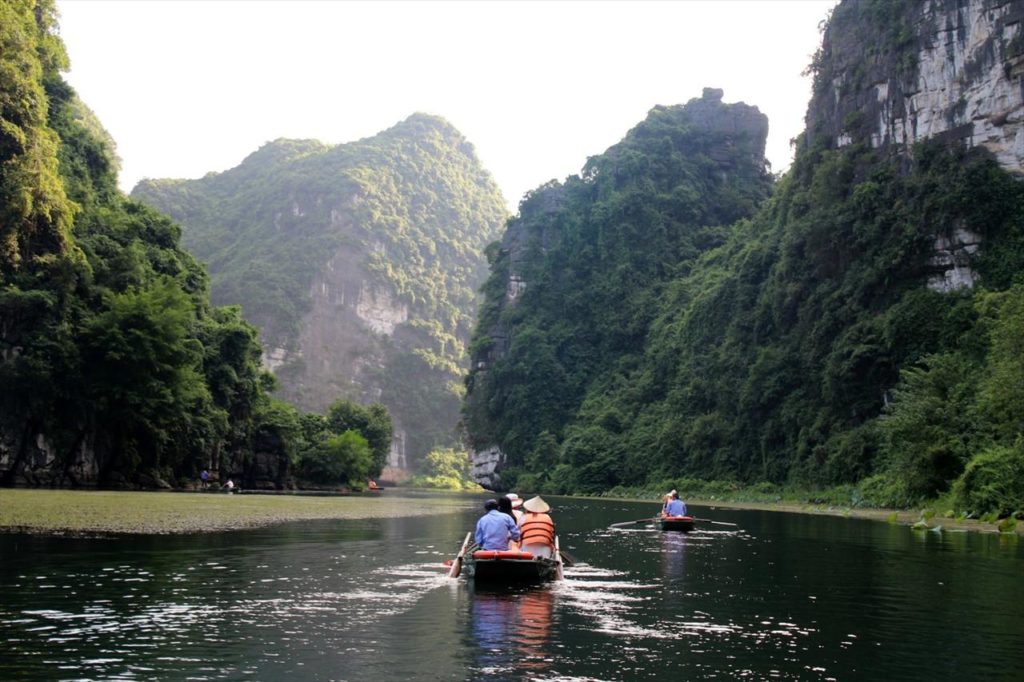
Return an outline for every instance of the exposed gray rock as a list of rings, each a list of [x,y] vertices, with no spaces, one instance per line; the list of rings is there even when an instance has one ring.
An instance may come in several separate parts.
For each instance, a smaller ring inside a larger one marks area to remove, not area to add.
[[[912,143],[937,136],[990,150],[1005,169],[1020,174],[1024,160],[1024,93],[1020,81],[1024,70],[1024,35],[1020,26],[1024,15],[1024,2],[997,0],[930,0],[926,2],[892,3],[899,22],[883,28],[860,19],[866,2],[845,2],[837,9],[823,39],[822,58],[829,65],[807,115],[809,139],[825,134],[836,148],[865,140],[874,148],[887,146],[897,153],[906,153]]]
[[[494,446],[478,452],[471,452],[472,462],[471,477],[487,490],[502,491],[500,471],[505,461],[505,455],[498,447]]]
[[[834,149],[861,143],[899,155],[911,154],[913,143],[932,138],[990,151],[1004,169],[1020,175],[1024,170],[1024,0],[939,0],[884,4],[848,0],[837,7],[823,39],[816,90],[807,115],[807,144],[817,144],[823,139]],[[980,237],[962,226],[936,226],[934,266],[940,270],[928,278],[927,287],[945,293],[974,286],[978,278],[971,264],[982,248]],[[890,14],[882,20],[871,15],[882,9]]]

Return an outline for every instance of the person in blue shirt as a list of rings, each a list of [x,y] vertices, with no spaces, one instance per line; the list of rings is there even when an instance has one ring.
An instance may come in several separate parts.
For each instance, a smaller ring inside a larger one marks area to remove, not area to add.
[[[498,502],[494,499],[488,499],[484,505],[486,512],[479,520],[476,526],[475,535],[476,544],[486,550],[507,550],[509,546],[509,539],[518,541],[520,537],[520,531],[512,517],[498,511]]]
[[[676,490],[672,490],[668,496],[668,500],[662,512],[663,516],[669,517],[686,516],[687,510],[685,503],[679,499],[679,496]]]

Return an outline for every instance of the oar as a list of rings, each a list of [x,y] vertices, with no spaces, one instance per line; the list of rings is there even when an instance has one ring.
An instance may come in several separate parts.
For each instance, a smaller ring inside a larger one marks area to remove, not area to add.
[[[456,578],[460,575],[464,555],[466,551],[473,534],[468,531],[458,554],[452,562],[448,577],[452,578]]]
[[[738,527],[738,524],[734,523],[714,521],[709,519],[693,517],[695,521],[697,521],[720,525],[735,527]]]
[[[645,523],[652,522],[658,520],[657,518],[649,518],[638,519],[633,521],[621,522],[612,524],[608,527],[622,527],[641,523]]]

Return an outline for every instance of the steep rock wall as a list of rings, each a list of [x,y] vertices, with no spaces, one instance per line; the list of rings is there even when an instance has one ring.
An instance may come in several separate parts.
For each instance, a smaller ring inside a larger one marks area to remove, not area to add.
[[[824,142],[834,148],[863,143],[901,155],[912,153],[913,143],[932,138],[989,150],[1007,171],[1024,173],[1024,2],[999,0],[929,0],[922,2],[879,2],[875,0],[858,0],[841,3],[836,9],[825,32],[821,50],[816,59],[817,75],[815,93],[807,113],[807,144]],[[936,225],[936,274],[929,279],[928,288],[946,292],[974,286],[978,277],[970,263],[981,251],[980,239],[970,225]]]
[[[157,180],[141,182],[132,195],[171,215],[183,225],[182,244],[209,265],[214,303],[241,306],[246,319],[260,328],[264,365],[278,377],[278,396],[306,411],[323,412],[337,399],[384,403],[391,415],[395,434],[388,463],[392,468],[410,468],[434,445],[455,444],[459,402],[456,386],[467,360],[465,350],[477,301],[476,291],[485,274],[484,246],[495,238],[506,217],[503,198],[464,137],[443,119],[419,113],[376,136],[332,147],[314,141],[278,140],[264,145],[235,168],[196,180]]]

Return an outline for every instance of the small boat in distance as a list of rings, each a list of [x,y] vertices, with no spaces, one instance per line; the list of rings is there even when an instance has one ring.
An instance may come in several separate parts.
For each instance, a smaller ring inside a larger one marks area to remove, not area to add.
[[[662,531],[672,531],[689,532],[693,530],[695,525],[695,519],[691,516],[666,516],[658,519]]]

